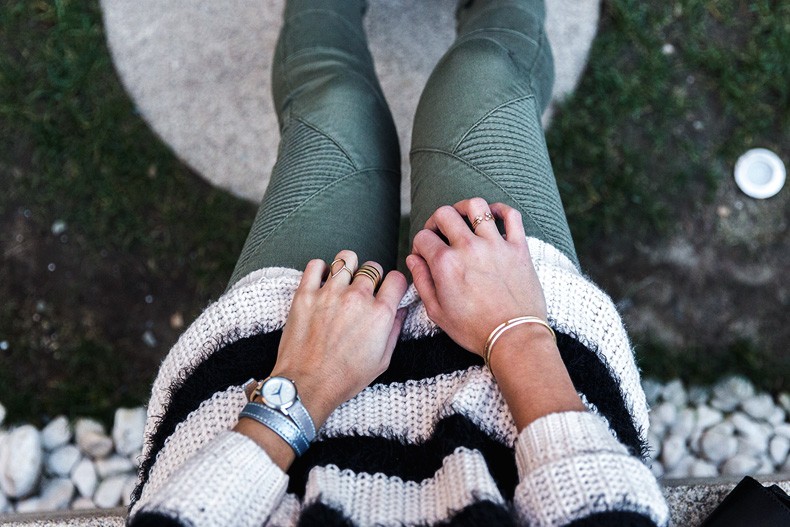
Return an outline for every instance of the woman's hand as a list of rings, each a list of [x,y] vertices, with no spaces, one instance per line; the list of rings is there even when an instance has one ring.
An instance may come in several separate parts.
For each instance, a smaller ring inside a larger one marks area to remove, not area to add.
[[[546,320],[547,313],[544,295],[531,259],[520,213],[515,209],[501,203],[490,204],[481,198],[472,198],[449,206],[440,207],[426,222],[424,230],[419,231],[414,238],[412,253],[406,260],[418,292],[425,305],[429,317],[456,342],[467,350],[482,356],[487,337],[501,322],[520,316],[531,315]],[[474,232],[464,219],[473,222],[476,217],[484,217],[487,212],[504,222],[506,238],[501,235],[493,220],[480,221]],[[518,331],[535,330],[526,326]],[[537,327],[537,331],[543,331],[550,335],[544,328]]]
[[[405,315],[405,310],[398,310],[398,305],[407,288],[406,278],[398,271],[389,272],[374,296],[374,281],[361,274],[352,280],[352,274],[358,267],[357,255],[351,251],[341,251],[336,258],[345,261],[346,270],[339,261],[330,269],[326,262],[314,259],[308,263],[294,297],[279,347],[278,356],[272,375],[281,375],[294,380],[301,398],[318,429],[335,408],[360,392],[388,367]],[[366,262],[376,267],[381,275],[382,267],[374,262]]]

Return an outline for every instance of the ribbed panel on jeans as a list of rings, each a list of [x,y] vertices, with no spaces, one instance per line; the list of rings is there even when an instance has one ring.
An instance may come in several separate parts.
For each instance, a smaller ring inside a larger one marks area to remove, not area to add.
[[[452,153],[465,160],[481,172],[519,204],[523,214],[529,215],[544,234],[547,241],[575,260],[575,251],[548,154],[534,96],[528,96],[508,103],[494,110],[467,132]]]
[[[281,148],[262,202],[229,283],[233,284],[242,277],[258,268],[255,256],[261,244],[299,207],[308,204],[311,198],[331,188],[332,183],[356,171],[349,159],[331,139],[298,119],[292,119],[287,122],[282,131]]]

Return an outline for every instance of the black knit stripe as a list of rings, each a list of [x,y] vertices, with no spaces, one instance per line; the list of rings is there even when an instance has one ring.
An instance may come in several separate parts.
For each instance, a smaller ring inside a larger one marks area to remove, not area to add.
[[[609,422],[619,441],[625,445],[631,455],[644,459],[647,454],[647,445],[640,440],[640,432],[637,428],[626,405],[614,376],[596,354],[579,342],[578,337],[557,332],[557,343],[563,360],[576,390],[584,394],[587,398]]]
[[[276,331],[244,338],[222,347],[197,366],[190,375],[173,383],[169,395],[169,403],[165,415],[160,417],[148,456],[141,464],[141,480],[132,495],[132,505],[138,500],[147,481],[157,455],[177,426],[181,422],[204,401],[217,392],[226,390],[229,386],[240,385],[251,377],[259,378],[267,375],[273,368],[282,331]],[[605,366],[593,352],[571,336],[558,333],[558,345],[575,387],[589,399],[608,420],[620,440],[634,453],[639,455],[642,450],[638,433],[622,399],[616,382]],[[389,369],[373,383],[383,384],[423,379],[464,369],[483,363],[479,357],[468,352],[456,344],[444,332],[431,337],[399,342],[393,355]],[[513,492],[502,492],[508,495]]]
[[[478,527],[482,526],[499,527],[515,527],[517,523],[512,511],[506,506],[494,503],[488,500],[481,500],[467,506],[443,520],[433,523],[424,522],[416,525],[424,526],[461,527]],[[303,509],[297,524],[300,527],[350,527],[355,525],[352,520],[348,518],[340,511],[330,506],[320,502],[316,502]]]
[[[398,477],[403,480],[419,482],[432,477],[441,468],[445,458],[453,453],[456,448],[461,447],[479,451],[487,464],[487,468],[502,495],[507,499],[511,499],[518,481],[518,476],[512,449],[492,439],[483,432],[469,419],[460,415],[453,415],[438,421],[431,437],[419,444],[405,444],[398,440],[381,437],[355,436],[337,437],[315,442],[305,455],[295,461],[288,471],[289,476],[288,491],[303,498],[309,471],[316,466],[334,465],[342,470],[348,469],[358,473],[382,473],[389,477]]]
[[[566,527],[657,527],[657,524],[647,516],[635,512],[625,511],[607,511],[609,512],[596,513],[570,523]]]
[[[166,514],[157,512],[143,511],[130,518],[127,518],[126,527],[191,527],[190,523],[185,521],[183,522],[177,518]]]

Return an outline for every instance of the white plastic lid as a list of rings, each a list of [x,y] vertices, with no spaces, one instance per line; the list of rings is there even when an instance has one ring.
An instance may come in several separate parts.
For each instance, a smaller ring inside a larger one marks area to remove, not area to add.
[[[769,198],[777,194],[784,185],[786,177],[786,169],[780,158],[772,151],[757,147],[746,152],[737,160],[734,170],[735,181],[739,188],[748,196],[759,199]]]

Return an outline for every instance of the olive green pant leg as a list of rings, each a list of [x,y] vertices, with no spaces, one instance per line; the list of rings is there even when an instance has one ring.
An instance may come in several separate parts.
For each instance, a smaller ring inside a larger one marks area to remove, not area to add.
[[[553,81],[553,65],[551,53],[544,29],[545,9],[542,0],[474,0],[460,2],[457,14],[457,38],[436,66],[419,101],[414,123],[410,153],[412,202],[410,240],[439,206],[478,196],[492,202],[503,202],[518,209],[522,213],[526,232],[555,246],[579,266],[576,253],[548,155],[540,118],[550,98]]]
[[[231,279],[229,287],[250,272],[264,267],[279,266],[302,269],[311,258],[320,258],[329,261],[342,249],[355,250],[361,260],[376,260],[387,270],[396,266],[400,191],[400,153],[395,125],[377,79],[362,23],[367,4],[362,0],[287,0],[284,15],[284,24],[276,44],[272,75],[272,90],[281,133],[278,155],[269,184]]]

